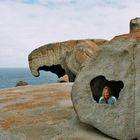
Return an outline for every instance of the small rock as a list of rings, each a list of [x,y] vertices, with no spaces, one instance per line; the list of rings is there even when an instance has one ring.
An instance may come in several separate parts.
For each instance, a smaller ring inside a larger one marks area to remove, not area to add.
[[[60,78],[58,81],[60,83],[65,82],[69,82],[69,78],[68,75],[65,75],[61,77]]]
[[[28,83],[24,81],[20,81],[15,85],[18,86],[24,86],[28,85]]]

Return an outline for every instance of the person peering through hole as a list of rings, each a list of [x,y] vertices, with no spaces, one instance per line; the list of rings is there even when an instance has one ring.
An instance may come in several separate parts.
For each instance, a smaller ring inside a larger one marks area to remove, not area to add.
[[[110,89],[108,86],[105,86],[102,91],[102,95],[99,100],[99,103],[102,104],[108,104],[112,105],[115,104],[116,100],[116,98],[114,95],[113,97]]]
[[[110,81],[105,78],[105,76],[101,75],[100,75],[96,77],[91,80],[90,85],[92,93],[92,96],[94,100],[98,103],[99,103],[99,100],[102,95],[104,87],[108,86],[107,87],[109,88],[111,95],[115,97],[116,99],[116,101],[119,97],[120,91],[123,89],[124,85],[123,81],[119,81],[121,80],[117,81],[113,80]]]

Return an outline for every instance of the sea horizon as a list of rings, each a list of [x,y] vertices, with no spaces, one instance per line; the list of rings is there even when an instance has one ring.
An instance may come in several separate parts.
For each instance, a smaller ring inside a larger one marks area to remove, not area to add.
[[[16,84],[20,81],[24,81],[28,83],[30,85],[45,84],[54,83],[58,81],[58,79],[57,75],[53,74],[54,73],[44,71],[40,71],[40,76],[38,77],[33,76],[31,73],[30,69],[27,67],[0,67],[0,89],[7,88],[16,87]]]

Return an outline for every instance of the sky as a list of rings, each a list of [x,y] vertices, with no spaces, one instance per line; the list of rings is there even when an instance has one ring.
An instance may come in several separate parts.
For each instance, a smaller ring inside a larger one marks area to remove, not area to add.
[[[140,17],[140,0],[124,0],[126,1],[118,0],[0,0],[0,67],[29,67],[28,60],[28,55],[35,49],[43,45],[50,43],[64,41],[74,39],[92,39],[96,38],[102,39],[106,39],[111,40],[114,36],[130,32],[129,31],[129,23],[131,19],[136,17]]]

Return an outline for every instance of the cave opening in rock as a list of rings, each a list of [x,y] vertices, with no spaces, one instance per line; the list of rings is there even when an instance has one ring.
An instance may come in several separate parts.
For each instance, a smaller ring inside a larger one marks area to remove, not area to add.
[[[47,71],[49,71],[56,74],[58,77],[59,78],[65,75],[65,71],[61,66],[60,64],[56,65],[48,66],[43,66],[38,68],[38,71],[42,70]]]
[[[107,86],[111,89],[112,95],[116,97],[117,99],[119,98],[119,94],[121,90],[124,86],[123,82],[120,80],[121,81],[117,81],[111,80],[112,81],[107,80],[104,76],[100,75],[96,77],[91,80],[90,85],[92,93],[92,95],[95,101],[96,100],[98,102],[100,97],[102,96],[102,91],[105,86]]]

